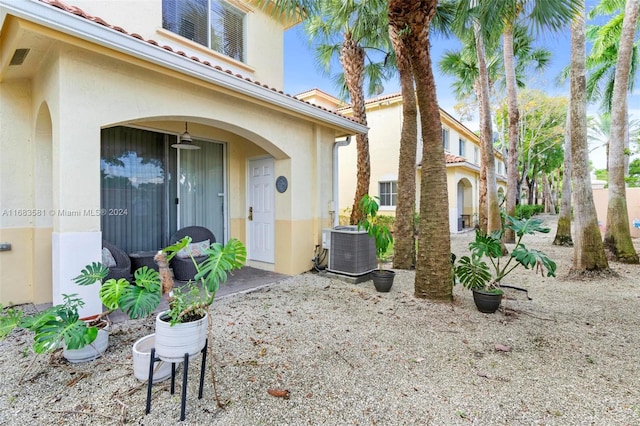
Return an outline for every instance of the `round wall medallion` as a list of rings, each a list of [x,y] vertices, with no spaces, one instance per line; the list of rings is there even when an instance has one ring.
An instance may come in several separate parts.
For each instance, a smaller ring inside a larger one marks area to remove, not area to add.
[[[286,177],[282,176],[279,176],[276,180],[276,188],[278,192],[283,193],[287,190],[288,186],[288,182]]]

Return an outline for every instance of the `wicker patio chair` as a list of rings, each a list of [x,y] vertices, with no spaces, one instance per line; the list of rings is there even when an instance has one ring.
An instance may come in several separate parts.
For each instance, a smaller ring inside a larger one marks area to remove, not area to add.
[[[209,240],[209,244],[215,243],[216,241],[215,235],[207,228],[199,226],[189,226],[179,230],[170,238],[170,244],[174,244],[186,236],[191,237],[192,243],[197,243]],[[187,281],[193,279],[197,272],[196,268],[190,257],[183,258],[176,256],[171,261],[170,267],[173,269],[174,279],[181,281]],[[206,259],[206,256],[193,257],[197,263],[200,263]]]
[[[120,248],[104,240],[103,239],[102,244],[102,248],[107,248],[112,255],[117,265],[109,267],[109,272],[105,280],[105,281],[112,278],[116,279],[124,278],[130,280],[131,278],[131,262],[129,257],[127,253]]]

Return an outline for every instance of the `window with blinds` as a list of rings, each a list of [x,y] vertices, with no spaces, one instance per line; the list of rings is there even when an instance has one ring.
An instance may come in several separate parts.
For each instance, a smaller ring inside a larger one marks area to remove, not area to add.
[[[244,36],[245,14],[225,1],[219,0],[162,0],[163,28],[180,35],[238,61],[245,62],[245,49]]]
[[[443,145],[444,149],[448,151],[449,149],[449,129],[442,127],[442,137]]]

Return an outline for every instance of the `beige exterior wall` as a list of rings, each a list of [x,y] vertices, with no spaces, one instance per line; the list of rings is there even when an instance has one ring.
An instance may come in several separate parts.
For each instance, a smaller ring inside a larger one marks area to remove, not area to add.
[[[134,31],[144,38],[157,41],[161,46],[166,44],[183,51],[189,56],[195,56],[224,67],[273,87],[283,87],[283,65],[284,60],[283,41],[284,25],[272,19],[269,14],[250,2],[238,0],[227,1],[230,5],[246,14],[245,34],[246,62],[242,63],[222,55],[188,39],[172,33],[162,28],[162,0],[126,0],[126,7],[122,7],[123,0],[75,0],[69,3],[79,7],[90,15],[97,16],[112,24],[117,25],[129,31]]]
[[[445,112],[441,110],[441,119],[443,127],[449,130],[449,149],[444,152],[466,158],[466,162],[447,164],[447,186],[449,197],[449,211],[451,232],[457,232],[460,215],[470,216],[468,226],[473,226],[478,217],[479,201],[479,168],[480,160],[478,136]],[[379,182],[398,180],[400,139],[402,123],[402,98],[399,94],[375,99],[367,102],[367,121],[370,128],[369,135],[369,144],[371,168],[370,194],[379,195]],[[345,209],[350,209],[353,204],[357,178],[357,147],[354,139],[349,146],[339,149],[339,177],[340,183],[339,206],[340,214],[345,215]],[[419,210],[420,174],[418,169],[416,187],[417,193],[416,208]],[[502,174],[498,178],[498,187],[506,191],[506,177]],[[395,215],[395,207],[380,207],[381,213]],[[464,154],[460,153],[459,138],[466,140],[466,149]],[[419,141],[417,163],[421,162],[422,145]],[[498,162],[503,173],[505,169],[501,158],[498,154]],[[350,109],[343,112],[348,115]]]
[[[100,311],[97,286],[79,287],[71,281],[86,264],[100,260],[102,234],[99,214],[88,213],[100,209],[100,159],[101,129],[121,125],[178,135],[184,131],[184,123],[189,121],[189,132],[194,138],[225,143],[226,149],[226,238],[238,238],[245,243],[249,240],[247,222],[248,161],[258,158],[273,157],[275,174],[285,176],[290,184],[285,193],[275,192],[274,263],[255,266],[291,275],[310,270],[315,245],[321,243],[321,229],[331,225],[333,189],[333,148],[336,137],[345,134],[353,123],[326,113],[326,121],[269,104],[266,100],[224,87],[64,34],[12,18],[5,21],[0,44],[5,50],[2,58],[27,41],[43,55],[19,68],[0,69],[0,214],[0,242],[12,244],[12,250],[0,252],[0,303],[60,302],[62,294],[79,293],[87,303],[85,314]],[[281,34],[259,42],[278,45],[268,55],[271,64],[282,52]],[[267,32],[266,16],[260,12],[251,16],[260,20],[258,27]],[[94,2],[86,2],[87,12],[109,18],[100,10],[90,10]],[[137,6],[148,8],[158,2],[137,1]],[[282,77],[281,65],[272,67],[273,76]],[[12,24],[16,32],[3,31]],[[96,2],[114,5],[122,2]]]
[[[630,233],[632,238],[640,238],[640,188],[626,188],[627,210],[628,209]],[[607,218],[608,194],[608,189],[594,189],[593,192],[594,200],[600,229],[601,229],[603,236],[606,230]]]

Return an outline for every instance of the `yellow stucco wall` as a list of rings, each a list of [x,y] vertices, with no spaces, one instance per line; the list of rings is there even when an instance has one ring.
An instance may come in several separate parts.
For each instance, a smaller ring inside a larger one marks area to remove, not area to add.
[[[228,235],[246,241],[247,163],[251,158],[273,156],[276,174],[286,176],[290,187],[284,194],[276,193],[275,260],[272,269],[285,274],[295,274],[310,270],[314,246],[320,242],[321,229],[330,225],[330,201],[332,197],[332,150],[335,139],[335,130],[269,107],[262,103],[204,83],[83,42],[54,42],[40,64],[39,72],[30,79],[2,81],[0,95],[0,177],[0,206],[7,209],[39,209],[47,212],[45,218],[0,217],[0,241],[13,243],[13,251],[0,253],[0,303],[42,302],[54,299],[57,290],[63,290],[89,259],[99,260],[100,216],[82,213],[100,208],[100,128],[118,125],[128,125],[167,133],[180,134],[187,120],[192,137],[223,142],[227,146]],[[84,257],[76,259],[76,250],[82,250]]]
[[[121,27],[127,31],[139,34],[144,38],[155,40],[161,45],[167,44],[183,51],[189,56],[196,56],[203,60],[222,65],[238,73],[274,87],[283,87],[283,69],[284,55],[283,37],[284,25],[273,19],[269,14],[250,2],[239,0],[228,1],[231,6],[245,13],[245,44],[246,62],[241,63],[180,36],[162,29],[162,0],[127,0],[126,7],[122,7],[122,0],[76,0],[68,3],[80,8],[88,14],[100,17],[110,24]]]

